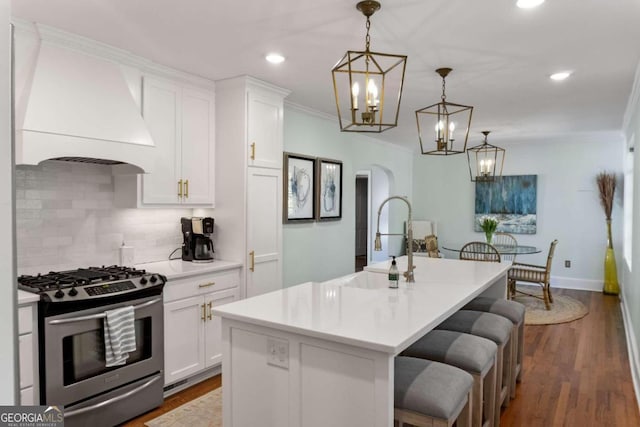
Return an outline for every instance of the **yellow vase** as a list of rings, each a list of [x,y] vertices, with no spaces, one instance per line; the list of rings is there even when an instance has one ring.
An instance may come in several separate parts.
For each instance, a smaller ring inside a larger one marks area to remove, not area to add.
[[[611,233],[611,220],[606,220],[607,225],[608,241],[605,255],[604,270],[604,280],[603,293],[613,295],[618,295],[620,291],[617,276],[617,270],[614,251],[613,249]]]

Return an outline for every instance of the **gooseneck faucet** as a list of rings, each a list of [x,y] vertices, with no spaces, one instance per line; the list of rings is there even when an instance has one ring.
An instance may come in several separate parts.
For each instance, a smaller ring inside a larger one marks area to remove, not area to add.
[[[382,251],[381,235],[389,236],[390,235],[405,235],[404,233],[394,234],[381,234],[379,228],[381,210],[386,203],[393,199],[398,199],[404,201],[408,207],[407,231],[406,236],[408,240],[408,264],[407,271],[403,274],[407,282],[414,282],[413,247],[412,211],[412,207],[408,199],[402,196],[391,196],[384,200],[381,204],[378,210],[377,223],[377,228],[374,246],[375,251]]]

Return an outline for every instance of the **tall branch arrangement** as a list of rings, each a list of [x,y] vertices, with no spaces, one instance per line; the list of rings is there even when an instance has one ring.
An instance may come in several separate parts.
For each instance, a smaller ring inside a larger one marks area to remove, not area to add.
[[[607,220],[611,220],[611,216],[616,185],[616,178],[615,174],[611,173],[602,172],[598,174],[596,179],[599,191],[601,205],[602,205]]]

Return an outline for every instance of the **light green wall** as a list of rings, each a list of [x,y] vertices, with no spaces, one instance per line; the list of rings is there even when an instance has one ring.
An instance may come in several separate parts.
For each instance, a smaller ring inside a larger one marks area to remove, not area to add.
[[[575,136],[513,144],[493,143],[506,148],[503,175],[537,174],[537,233],[533,235],[514,235],[520,243],[540,247],[543,251],[539,254],[519,257],[519,262],[545,264],[550,241],[558,239],[552,271],[552,286],[601,290],[602,286],[604,252],[606,244],[605,218],[600,206],[595,177],[602,169],[622,175],[623,136],[619,131]],[[456,155],[449,158],[430,156],[417,156],[414,165],[414,194],[416,217],[436,220],[440,245],[462,243],[472,240],[484,240],[484,234],[473,231],[475,184],[470,181],[466,155]],[[617,194],[613,215],[613,238],[619,261],[622,256],[622,234],[621,191]],[[564,260],[571,260],[571,268],[564,268]],[[455,253],[445,251],[445,256],[454,257]]]
[[[355,248],[355,173],[362,170],[369,170],[374,166],[391,171],[393,175],[390,191],[391,195],[400,194],[410,196],[412,192],[412,153],[358,133],[346,133],[340,132],[337,120],[331,120],[291,106],[286,106],[284,121],[284,151],[318,157],[335,159],[343,162],[343,182],[342,219],[338,221],[317,222],[283,225],[283,266],[284,286],[290,286],[308,281],[321,281],[354,272]],[[390,231],[400,231],[406,214],[406,205],[394,204],[390,209]],[[390,251],[400,249],[397,243]],[[375,216],[372,220],[375,229]],[[377,206],[371,207],[377,211]]]

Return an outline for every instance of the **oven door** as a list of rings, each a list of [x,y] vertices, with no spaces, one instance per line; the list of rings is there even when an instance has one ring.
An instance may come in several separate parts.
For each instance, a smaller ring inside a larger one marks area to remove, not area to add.
[[[162,296],[155,296],[43,318],[44,333],[41,366],[44,366],[43,404],[69,405],[75,402],[92,397],[162,371],[164,362],[163,355],[163,317]],[[104,337],[104,311],[130,305],[135,308],[135,324],[136,350],[130,353],[125,365],[106,368]]]

